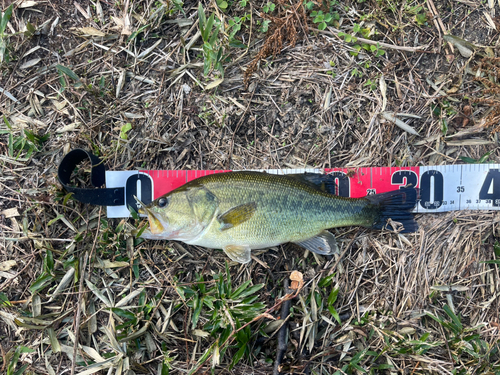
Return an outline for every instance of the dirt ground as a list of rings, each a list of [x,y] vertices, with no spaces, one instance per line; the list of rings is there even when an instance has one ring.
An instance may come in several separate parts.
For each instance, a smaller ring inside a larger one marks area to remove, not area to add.
[[[62,189],[57,179],[57,165],[71,149],[82,148],[100,156],[108,170],[260,169],[407,166],[499,162],[498,136],[500,113],[499,3],[462,0],[407,0],[309,1],[201,1],[206,20],[199,22],[199,3],[190,0],[86,1],[2,1],[0,103],[3,120],[0,126],[0,372],[9,374],[183,374],[187,373],[282,374],[495,374],[500,372],[499,332],[500,252],[497,211],[464,211],[417,215],[419,231],[407,235],[356,228],[334,228],[342,257],[323,257],[289,243],[257,254],[248,266],[230,262],[223,252],[170,241],[140,241],[130,236],[130,230],[145,223],[139,220],[106,219],[104,208],[78,203]],[[294,298],[285,302],[291,271],[301,271],[305,284]],[[78,186],[88,185],[89,165],[82,166],[73,181]],[[213,13],[216,25],[205,34],[202,30]],[[403,124],[387,120],[386,113],[397,113]],[[286,317],[288,330],[280,330]]]

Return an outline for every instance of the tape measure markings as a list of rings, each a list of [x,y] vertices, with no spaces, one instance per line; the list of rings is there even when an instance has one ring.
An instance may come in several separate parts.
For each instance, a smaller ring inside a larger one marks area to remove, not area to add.
[[[326,173],[334,176],[337,185],[338,195],[352,198],[394,190],[410,184],[420,189],[420,199],[414,212],[444,212],[456,210],[474,209],[485,210],[500,210],[500,164],[467,164],[465,165],[452,165],[409,167],[337,168],[320,170],[316,168],[296,169],[273,169],[264,171],[275,174]],[[211,174],[229,172],[225,170],[166,170],[160,171],[143,170],[139,171],[106,171],[106,187],[111,188],[125,187],[125,206],[108,206],[107,213],[109,218],[129,217],[128,204],[136,209],[135,201],[133,195],[141,196],[142,201],[146,202],[148,197],[154,199],[177,188],[194,179]]]

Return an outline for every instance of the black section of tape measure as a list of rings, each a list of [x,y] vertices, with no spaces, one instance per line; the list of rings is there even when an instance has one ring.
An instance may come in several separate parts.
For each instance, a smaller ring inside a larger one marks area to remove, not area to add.
[[[82,149],[76,149],[69,152],[63,159],[59,165],[58,172],[58,178],[63,187],[69,192],[73,193],[73,198],[80,202],[104,206],[121,206],[125,204],[124,187],[112,188],[98,188],[105,184],[105,167],[98,157]],[[91,174],[91,184],[96,188],[77,188],[69,185],[72,173],[79,164],[86,159],[90,159],[92,165]]]

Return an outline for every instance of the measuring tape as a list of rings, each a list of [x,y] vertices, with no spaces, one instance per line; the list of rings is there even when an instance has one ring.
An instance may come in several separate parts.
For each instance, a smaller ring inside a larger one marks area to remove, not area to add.
[[[440,212],[459,210],[500,210],[500,164],[466,164],[413,167],[369,167],[365,168],[297,169],[280,169],[260,170],[268,173],[281,174],[322,173],[333,176],[337,186],[337,192],[339,196],[355,198],[391,191],[407,185],[415,186],[420,189],[420,198],[414,210],[415,213]],[[146,204],[194,179],[211,174],[229,172],[229,170],[149,170],[127,171],[106,171],[103,179],[104,169],[98,158],[84,150],[76,149],[67,154],[59,166],[59,180],[68,191],[73,192],[76,199],[82,202],[107,206],[107,218],[124,218],[130,216],[128,205],[137,210],[134,195]],[[70,176],[74,169],[85,158],[89,159],[93,165],[91,178],[93,186],[98,187],[105,183],[106,189],[83,189],[70,186]]]

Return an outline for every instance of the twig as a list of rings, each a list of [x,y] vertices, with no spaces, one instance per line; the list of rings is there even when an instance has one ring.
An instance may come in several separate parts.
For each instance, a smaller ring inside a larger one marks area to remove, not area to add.
[[[414,367],[412,371],[411,375],[413,375],[415,372],[420,363],[419,360]]]
[[[435,26],[438,31],[439,35],[439,48],[438,52],[440,52],[443,36],[447,34],[447,31],[432,0],[427,0],[427,3],[430,11],[433,16],[433,21]],[[454,51],[452,43],[451,44],[448,40],[448,45],[451,49],[452,53]]]
[[[230,149],[229,149],[226,169],[230,169],[230,165],[231,163],[234,145],[234,141],[236,134],[240,127],[251,104],[255,91],[256,90],[253,90],[247,105],[244,111],[240,116],[240,119],[236,127],[232,137],[231,140]]]
[[[329,273],[328,271],[328,275],[330,275],[334,272],[341,260],[344,256],[346,252],[350,249],[352,245],[357,238],[359,233],[359,230],[354,236],[350,242],[341,254],[337,260],[333,267],[331,267]]]
[[[298,6],[297,7],[293,7],[293,3],[290,1],[291,8],[294,14],[297,19],[297,21],[301,28],[305,38],[306,42],[309,43],[309,40],[307,34],[307,24],[306,22],[306,26],[304,29],[304,25],[303,25],[299,16],[297,13],[297,11],[300,7],[300,5]],[[302,10],[304,10],[303,8]],[[300,4],[300,1],[299,3]]]
[[[0,350],[3,362],[2,360],[2,367],[0,369],[1,372],[3,373],[8,362],[7,357],[6,359],[6,354],[3,347],[0,342]]]
[[[83,291],[83,281],[85,278],[85,270],[88,259],[88,252],[86,252],[84,258],[83,264],[81,268],[80,281],[79,286],[77,311],[76,314],[74,332],[75,340],[74,344],[72,361],[71,366],[71,370],[70,375],[74,375],[76,363],[76,359],[78,344],[80,328],[81,316],[81,310]]]
[[[291,305],[291,299],[287,299],[283,304],[281,311],[280,318],[285,321],[280,328],[277,336],[278,342],[277,352],[273,370],[273,375],[279,375],[280,373],[279,368],[286,352],[287,346],[288,316],[290,311]],[[289,294],[290,292],[289,287],[289,283],[287,278],[285,278],[284,283],[284,288],[286,293]]]
[[[73,352],[73,356],[71,366],[71,370],[70,375],[74,375],[75,368],[76,364],[76,355],[78,347],[79,335],[80,331],[81,313],[81,309],[83,294],[83,281],[85,278],[85,270],[89,257],[88,252],[85,252],[84,261],[81,269],[80,278],[78,297],[78,302],[76,316],[75,321],[74,334],[75,338]],[[96,247],[97,240],[99,237],[100,226],[101,220],[102,206],[99,210],[98,223],[96,233],[91,251],[90,257],[92,257],[94,251]],[[90,268],[89,271],[90,274]]]
[[[377,45],[382,48],[391,49],[410,52],[414,52],[433,53],[430,51],[424,51],[425,48],[429,47],[429,45],[425,45],[418,47],[407,47],[399,46],[378,41],[375,41],[367,39],[356,37],[357,41],[368,44],[373,45]],[[314,30],[320,33],[337,36],[341,31],[328,26],[328,30]]]
[[[427,2],[431,11],[431,12],[437,21],[438,25],[439,25],[438,30],[439,32],[439,28],[443,33],[443,34],[447,34],[447,32],[446,28],[443,23],[441,17],[440,17],[436,7],[435,6],[432,0],[427,0]]]
[[[438,325],[438,326],[443,336],[445,345],[447,350],[447,353],[449,357],[453,370],[454,368],[455,362],[449,346],[448,343],[448,337],[447,337],[441,324]]]

